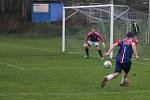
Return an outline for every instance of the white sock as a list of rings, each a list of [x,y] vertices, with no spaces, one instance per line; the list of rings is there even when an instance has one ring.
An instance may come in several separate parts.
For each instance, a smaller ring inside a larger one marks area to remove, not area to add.
[[[114,78],[113,74],[111,74],[105,77],[107,77],[107,80],[112,80]]]
[[[123,82],[128,80],[126,77],[125,79],[123,74],[122,77],[121,83],[123,83]]]
[[[122,77],[121,83],[123,83],[125,79],[123,74]]]

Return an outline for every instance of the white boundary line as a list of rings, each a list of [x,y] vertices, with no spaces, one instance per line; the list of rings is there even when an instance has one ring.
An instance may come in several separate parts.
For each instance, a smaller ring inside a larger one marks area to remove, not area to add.
[[[21,48],[34,49],[48,52],[53,52],[62,53],[61,49],[60,51],[59,51],[48,49],[40,48],[28,46],[29,45],[23,46],[18,46],[13,44],[3,43],[5,42],[0,42],[0,44],[7,46],[10,46],[16,48]]]
[[[18,65],[8,64],[9,63],[0,62],[0,64],[6,65],[6,66],[14,68],[21,70],[25,70],[24,69],[23,67],[16,66]]]
[[[133,63],[140,64],[146,66],[150,66],[150,64],[148,64],[140,62],[134,62],[133,60]],[[143,67],[143,66],[142,65],[142,67]]]
[[[39,48],[27,46],[23,46],[26,48],[33,49],[35,49],[43,51],[47,51],[51,52],[52,50],[45,49],[41,48],[43,49]],[[14,65],[6,63],[2,63],[0,62],[2,64],[4,64],[11,67],[18,68],[16,69],[24,70],[24,68]],[[13,44],[3,43],[5,42],[0,42],[0,44],[8,46],[15,47],[16,48],[20,46],[18,46]],[[150,66],[150,64],[146,64],[141,62],[135,62],[134,60],[136,59],[133,59],[133,64],[134,63],[140,64],[146,66]],[[64,53],[73,54],[81,54],[81,52],[66,52]],[[149,61],[150,59],[148,58],[141,58],[139,59]],[[53,51],[55,52],[62,53],[61,51]],[[34,69],[41,69],[39,68],[31,68]]]
[[[43,51],[55,52],[59,53],[63,53],[63,52],[60,51],[62,50],[58,51],[52,50],[40,48],[27,46],[23,46],[25,48],[31,49],[35,49]],[[18,47],[22,47],[22,46],[18,46],[13,44],[3,43],[5,42],[0,42],[0,44],[13,47],[18,48]],[[82,52],[65,52],[65,53],[72,54],[82,54]],[[149,61],[150,59],[150,58],[140,58],[140,60],[142,60]],[[133,60],[135,60],[134,58]]]
[[[0,44],[7,46],[9,46],[17,48],[22,47],[22,46],[18,46],[13,44],[11,44],[0,42]],[[33,47],[27,46],[23,46],[24,48],[33,49],[35,49],[45,51],[49,51],[51,50],[45,49],[44,49]]]
[[[8,64],[8,63],[3,63],[3,62],[0,62],[0,64],[2,64],[12,68],[11,67],[16,69],[19,69],[19,70],[41,70],[41,69],[46,69],[47,70],[47,69],[51,69],[54,68],[55,69],[56,67],[52,67],[52,68],[38,68],[38,67],[35,67],[35,68],[24,68],[16,65],[18,65]],[[141,67],[149,67],[150,66],[150,64],[141,63],[141,62],[132,62],[137,64],[145,65]],[[84,67],[84,68],[89,68],[89,67]],[[66,68],[70,68],[70,67],[66,67]],[[61,67],[58,67],[58,68],[61,68]],[[64,67],[63,67],[64,68]],[[71,68],[72,68],[72,67]]]
[[[19,46],[21,45],[18,46],[13,44],[3,43],[5,42],[0,42],[0,44],[7,46],[10,46],[15,48],[19,48],[20,47],[21,48],[34,49],[43,51],[50,52],[63,53],[60,49],[60,51],[58,50],[47,49],[35,47],[32,47],[28,45],[24,46]],[[75,52],[72,52],[72,53],[76,53]],[[69,52],[64,52],[67,53]],[[76,52],[77,53],[78,53],[80,52]]]
[[[150,60],[149,58],[143,58],[143,60]]]
[[[150,59],[150,58],[145,58],[141,57],[140,60],[142,60],[149,61]],[[134,57],[132,60],[136,60]]]
[[[72,96],[87,95],[106,95],[111,94],[109,95],[116,94],[123,94],[121,93],[125,94],[127,94],[131,93],[129,94],[134,93],[149,93],[149,91],[128,91],[118,92],[120,91],[116,92],[106,92],[100,91],[102,92],[95,92],[91,93],[93,92],[89,93],[0,93],[0,96],[32,96],[30,95],[34,96],[32,95],[37,96],[41,95],[46,96],[44,95],[51,96]]]

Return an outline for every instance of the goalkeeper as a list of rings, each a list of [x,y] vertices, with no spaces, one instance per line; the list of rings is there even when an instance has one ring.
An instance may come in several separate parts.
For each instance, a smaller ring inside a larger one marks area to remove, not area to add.
[[[85,48],[86,54],[87,55],[83,58],[88,58],[89,56],[89,47],[92,47],[90,46],[94,44],[95,47],[102,59],[103,61],[103,56],[101,51],[99,47],[99,43],[102,43],[105,48],[105,46],[104,39],[102,35],[98,32],[96,32],[96,31],[93,27],[93,30],[92,28],[90,33],[89,31],[86,37],[85,41],[83,45],[83,48]]]

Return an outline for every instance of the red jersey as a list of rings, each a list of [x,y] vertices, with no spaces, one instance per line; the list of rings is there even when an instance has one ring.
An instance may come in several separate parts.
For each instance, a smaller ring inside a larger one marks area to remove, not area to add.
[[[86,43],[88,42],[86,41],[99,42],[103,43],[104,41],[104,39],[102,35],[98,32],[89,32],[86,37],[85,42]]]

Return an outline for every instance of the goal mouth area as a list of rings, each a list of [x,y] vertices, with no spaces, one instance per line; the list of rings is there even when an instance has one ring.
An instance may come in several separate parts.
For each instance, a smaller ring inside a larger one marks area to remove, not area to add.
[[[131,13],[130,15],[129,9],[129,7],[125,5],[118,5],[108,4],[106,5],[100,5],[80,6],[73,6],[63,7],[63,15],[62,34],[62,52],[84,52],[82,46],[84,42],[86,34],[90,31],[91,28],[94,28],[103,35],[106,43],[107,47],[111,47],[113,44],[114,40],[123,39],[130,30],[130,24],[133,19],[131,15],[134,15]],[[140,36],[140,41],[145,40],[146,40],[146,42],[148,42],[148,38],[147,29],[143,27],[149,26],[145,23],[146,18],[141,19],[138,19],[138,13],[136,14],[134,14],[137,22],[141,24],[140,27],[142,27],[143,36]],[[144,55],[146,55],[147,54],[142,54],[143,58],[150,58]],[[111,59],[113,56],[113,51],[110,56]],[[144,46],[145,46],[145,41],[144,42]],[[144,50],[140,51],[143,52],[143,51]],[[140,18],[142,17],[141,15]]]

